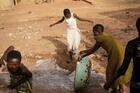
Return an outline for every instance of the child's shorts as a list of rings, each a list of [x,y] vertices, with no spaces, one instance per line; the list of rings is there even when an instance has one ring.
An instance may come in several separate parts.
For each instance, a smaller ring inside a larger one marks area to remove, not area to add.
[[[17,87],[16,92],[17,93],[32,93],[32,85],[30,80],[28,81],[27,81],[19,86]]]
[[[77,29],[72,29],[68,28],[67,31],[67,39],[68,47],[68,51],[73,51],[77,50],[80,44],[81,36],[80,35],[80,31],[77,27]]]

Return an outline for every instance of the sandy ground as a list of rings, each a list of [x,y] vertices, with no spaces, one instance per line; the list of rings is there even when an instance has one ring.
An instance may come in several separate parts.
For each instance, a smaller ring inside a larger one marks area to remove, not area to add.
[[[48,3],[36,4],[30,0],[23,0],[16,6],[13,9],[5,11],[0,11],[0,34],[1,46],[0,50],[1,56],[4,51],[9,45],[15,45],[16,49],[20,50],[23,56],[23,63],[27,66],[34,72],[35,72],[36,67],[35,67],[37,60],[56,59],[56,63],[62,68],[68,70],[74,70],[76,61],[71,64],[66,64],[67,54],[66,29],[66,25],[67,24],[63,23],[52,28],[49,27],[50,24],[62,18],[63,13],[62,13],[64,8],[70,8],[72,12],[77,13],[80,17],[89,19],[94,21],[94,24],[83,22],[78,21],[78,25],[81,31],[82,39],[79,51],[87,48],[92,47],[95,42],[93,38],[92,31],[92,27],[97,23],[102,23],[105,27],[105,31],[113,35],[117,39],[125,45],[126,45],[127,41],[137,36],[135,25],[135,21],[138,16],[140,16],[140,1],[136,0],[132,0],[128,1],[122,0],[115,1],[109,0],[89,0],[94,3],[91,5],[81,1],[63,0],[57,0],[53,3]],[[105,68],[107,63],[105,50],[101,49],[94,55],[90,56],[93,65],[92,67],[96,72],[105,74]],[[98,86],[99,83],[94,83],[97,78],[94,78],[95,80],[92,80],[89,89],[91,88],[89,93],[104,93],[100,85]],[[45,92],[45,89],[43,93],[54,93],[52,92]],[[64,91],[61,93],[70,93]],[[90,91],[96,89],[97,91]],[[36,93],[40,93],[42,92],[34,92]]]

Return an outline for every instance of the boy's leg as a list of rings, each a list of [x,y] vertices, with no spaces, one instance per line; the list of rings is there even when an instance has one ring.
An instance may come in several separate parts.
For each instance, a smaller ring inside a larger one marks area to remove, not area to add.
[[[73,56],[72,58],[73,54],[72,51],[69,51],[68,56],[67,63],[71,63],[73,60]]]
[[[73,35],[74,37],[74,31],[72,30],[68,30],[67,32],[67,36],[68,50],[68,58],[67,63],[71,63],[73,59],[72,57],[73,55],[73,49],[74,39]]]
[[[67,63],[71,63],[73,59],[73,50],[72,41],[67,42],[69,43],[68,46],[68,56]]]
[[[119,93],[124,93],[124,89],[122,84],[120,84],[119,87]]]
[[[78,29],[79,30],[75,31],[74,39],[73,48],[73,54],[76,54],[76,52],[78,49],[80,44],[81,38],[80,34],[80,30]]]
[[[111,93],[123,93],[124,92],[123,87],[123,85],[121,83],[119,86],[119,89],[114,87],[115,88],[111,88],[113,89]]]
[[[74,30],[72,34],[73,38],[72,36],[71,49],[71,50],[69,54],[70,54],[70,57],[73,61],[73,55],[75,55],[77,50],[78,50],[80,43],[81,38],[80,37],[80,30],[78,29],[76,30]]]
[[[119,93],[118,86],[119,88],[119,84],[117,87],[114,83],[111,87],[112,89],[111,93]]]
[[[114,89],[110,92],[113,93],[118,93],[118,89],[116,88],[112,88]]]

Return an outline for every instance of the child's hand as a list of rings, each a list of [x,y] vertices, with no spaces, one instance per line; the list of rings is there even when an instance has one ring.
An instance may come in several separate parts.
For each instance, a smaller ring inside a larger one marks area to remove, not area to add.
[[[82,60],[82,56],[80,54],[78,57],[78,61]]]
[[[16,87],[12,84],[11,84],[6,87],[9,89],[14,89]]]
[[[84,58],[84,52],[82,55],[81,53],[78,57],[78,61],[82,60],[83,56]]]
[[[79,55],[80,54],[81,55],[85,53],[85,51],[80,51]]]
[[[82,59],[84,56],[86,51],[80,51],[78,59],[78,61],[82,60]]]

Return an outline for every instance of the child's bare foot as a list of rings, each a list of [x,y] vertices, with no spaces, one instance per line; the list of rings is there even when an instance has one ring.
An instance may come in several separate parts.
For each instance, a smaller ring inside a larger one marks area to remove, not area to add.
[[[68,64],[72,63],[72,59],[70,58],[68,58],[67,61]]]
[[[67,75],[70,75],[73,71],[69,71],[65,74]]]

